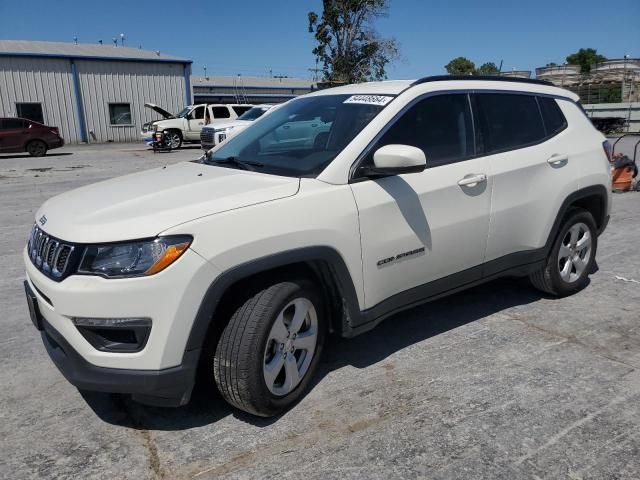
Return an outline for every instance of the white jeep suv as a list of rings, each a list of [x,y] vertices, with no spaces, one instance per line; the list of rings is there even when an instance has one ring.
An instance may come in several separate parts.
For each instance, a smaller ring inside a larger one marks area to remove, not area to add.
[[[53,361],[72,384],[82,389],[132,394],[139,402],[170,406],[188,403],[196,377],[215,384],[225,400],[240,409],[262,416],[276,415],[299,399],[312,379],[329,333],[350,337],[369,330],[385,318],[405,308],[503,276],[530,276],[534,286],[550,295],[565,296],[584,288],[594,270],[598,236],[609,221],[610,179],[605,139],[591,124],[572,93],[539,81],[475,77],[431,77],[416,81],[393,81],[345,86],[316,92],[290,101],[196,161],[177,164],[102,182],[54,197],[39,208],[24,257],[27,278],[25,285],[31,316]],[[297,130],[296,135],[279,136],[282,125]]]

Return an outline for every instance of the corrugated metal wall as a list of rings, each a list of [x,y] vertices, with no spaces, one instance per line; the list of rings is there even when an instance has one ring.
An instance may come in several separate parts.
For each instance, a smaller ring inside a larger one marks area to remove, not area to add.
[[[12,117],[16,115],[16,102],[34,102],[42,104],[44,120],[47,125],[59,127],[62,135],[67,142],[74,143],[80,140],[70,64],[69,60],[60,59],[34,58],[0,57],[0,116]]]
[[[76,63],[79,75],[89,142],[105,142],[112,141],[119,142],[140,140],[140,128],[146,122],[160,117],[152,111],[144,107],[144,103],[156,103],[169,112],[177,112],[184,107],[185,93],[184,65],[168,63],[99,61],[93,61],[77,59]],[[127,103],[131,104],[132,126],[110,126],[109,103]]]

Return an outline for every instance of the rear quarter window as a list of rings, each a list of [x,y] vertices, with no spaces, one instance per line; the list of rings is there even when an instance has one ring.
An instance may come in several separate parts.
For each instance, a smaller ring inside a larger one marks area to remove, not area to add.
[[[544,123],[546,131],[548,137],[555,135],[567,127],[567,122],[556,100],[548,97],[538,97],[538,100]]]

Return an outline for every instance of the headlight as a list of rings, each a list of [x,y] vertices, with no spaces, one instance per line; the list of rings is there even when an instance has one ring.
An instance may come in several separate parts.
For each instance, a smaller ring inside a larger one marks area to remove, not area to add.
[[[77,273],[86,274],[100,275],[110,278],[144,276],[152,275],[161,271],[177,260],[190,245],[193,237],[185,236],[170,236],[153,239],[100,245],[91,245],[86,247]]]

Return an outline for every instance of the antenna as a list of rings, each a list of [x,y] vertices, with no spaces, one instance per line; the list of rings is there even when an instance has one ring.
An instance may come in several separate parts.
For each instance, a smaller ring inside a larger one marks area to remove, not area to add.
[[[123,33],[120,34],[121,45],[124,46],[125,36],[125,34]]]
[[[78,43],[78,38],[79,37],[75,36],[73,38],[75,44],[77,45]]]
[[[204,68],[204,75],[206,79],[210,78],[207,76],[207,66],[202,67]]]
[[[113,37],[112,40],[115,48],[116,46],[117,48],[118,43],[117,43],[118,41],[116,37]]]
[[[99,39],[101,40],[98,40],[98,43],[101,45],[103,45],[103,40]]]

